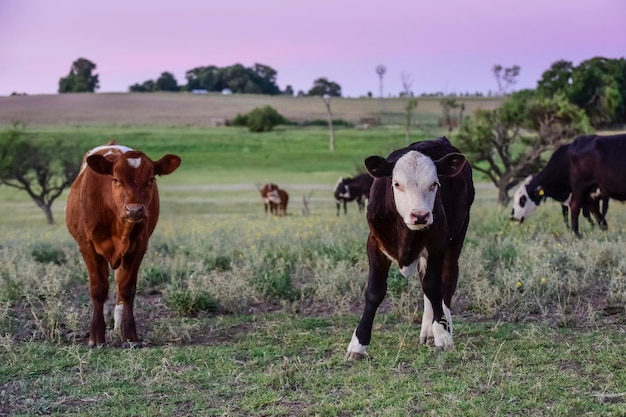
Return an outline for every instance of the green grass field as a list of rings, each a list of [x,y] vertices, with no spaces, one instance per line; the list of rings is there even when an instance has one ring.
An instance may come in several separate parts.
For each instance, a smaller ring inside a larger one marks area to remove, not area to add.
[[[363,362],[344,362],[345,350],[361,313],[368,266],[365,245],[368,225],[353,203],[347,216],[337,217],[331,190],[339,175],[353,175],[367,155],[382,154],[404,145],[403,131],[388,127],[370,131],[343,128],[337,132],[337,150],[330,154],[326,130],[286,128],[267,134],[251,134],[241,129],[228,128],[71,125],[30,125],[40,142],[61,138],[87,150],[112,138],[156,157],[170,152],[182,155],[183,166],[171,175],[158,179],[162,200],[161,217],[142,266],[135,306],[139,333],[147,348],[135,350],[120,350],[120,336],[107,332],[108,347],[91,350],[86,348],[91,308],[86,273],[76,246],[65,228],[63,216],[64,195],[53,206],[57,224],[46,226],[44,215],[26,196],[0,185],[0,415],[167,416],[615,416],[626,415],[626,373],[624,369],[626,282],[625,241],[626,207],[613,201],[608,214],[609,232],[603,232],[581,220],[582,239],[575,239],[562,222],[559,205],[549,201],[521,226],[508,221],[508,210],[496,206],[496,189],[477,178],[477,195],[460,264],[460,280],[452,308],[455,350],[437,353],[432,347],[417,345],[423,297],[417,279],[406,279],[393,267],[388,282],[388,294],[376,317],[369,355]],[[291,192],[290,215],[284,218],[265,216],[256,185],[273,180]],[[301,215],[302,195],[310,198],[311,216]],[[422,132],[412,140],[431,137]]]

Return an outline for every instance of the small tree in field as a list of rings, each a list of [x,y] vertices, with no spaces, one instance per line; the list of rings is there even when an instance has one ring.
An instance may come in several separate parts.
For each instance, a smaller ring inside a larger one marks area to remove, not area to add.
[[[476,111],[473,118],[462,124],[459,136],[460,145],[472,163],[474,170],[484,173],[498,189],[498,203],[503,206],[507,206],[510,200],[508,192],[527,176],[536,173],[543,163],[542,156],[544,152],[553,150],[560,145],[571,141],[578,135],[589,131],[589,120],[582,109],[570,103],[562,96],[546,98],[537,96],[533,90],[522,90],[511,95],[499,109]]]
[[[64,145],[59,142],[51,144],[35,144],[27,134],[23,125],[15,122],[13,126],[0,134],[0,183],[26,192],[31,198],[44,212],[48,224],[53,224],[54,220],[51,208],[53,203],[72,183],[76,177],[80,168],[82,157],[82,153],[77,152],[75,147]]]

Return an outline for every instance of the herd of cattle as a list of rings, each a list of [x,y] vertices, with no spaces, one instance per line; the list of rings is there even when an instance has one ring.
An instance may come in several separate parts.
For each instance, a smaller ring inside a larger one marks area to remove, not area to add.
[[[343,202],[345,214],[347,202],[356,200],[362,212],[368,199],[366,218],[369,228],[367,247],[369,269],[364,311],[348,346],[346,358],[362,359],[370,342],[374,317],[386,294],[388,273],[392,263],[397,264],[401,273],[407,277],[417,272],[424,294],[424,309],[419,340],[423,343],[433,343],[438,350],[453,347],[451,308],[459,273],[458,262],[469,223],[470,210],[475,194],[470,165],[463,154],[443,137],[438,139],[417,142],[393,152],[386,157],[372,155],[364,160],[368,173],[352,178],[340,178],[334,190],[338,216]],[[159,216],[159,197],[155,176],[173,173],[181,163],[180,157],[168,154],[155,162],[143,153],[111,142],[88,152],[67,199],[66,221],[69,232],[77,242],[88,272],[93,311],[89,337],[89,347],[104,346],[106,329],[103,308],[109,292],[108,271],[113,268],[118,301],[114,310],[114,330],[121,335],[124,347],[140,347],[133,310],[138,271]],[[578,236],[578,216],[581,209],[587,217],[592,213],[599,225],[606,228],[605,216],[608,208],[608,198],[626,201],[626,165],[621,159],[626,153],[626,135],[583,136],[557,150],[543,170],[525,182],[515,194],[512,218],[522,221],[533,213],[542,200],[549,196],[565,205],[563,211],[567,223],[567,206],[571,211],[571,228]],[[287,214],[288,194],[274,183],[259,188],[267,213],[282,216]]]

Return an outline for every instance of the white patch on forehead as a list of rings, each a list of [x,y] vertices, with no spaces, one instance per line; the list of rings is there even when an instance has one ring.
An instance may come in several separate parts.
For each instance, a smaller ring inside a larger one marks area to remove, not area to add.
[[[431,182],[437,178],[436,168],[433,161],[427,156],[416,151],[410,151],[401,157],[396,163],[393,172],[393,177],[399,177],[399,179],[404,179],[408,181],[418,182]]]
[[[82,173],[86,169],[87,165],[86,160],[88,156],[95,154],[99,152],[105,152],[101,154],[106,157],[107,156],[116,153],[125,153],[133,150],[134,149],[121,145],[103,145],[92,149],[85,155],[83,165],[82,163],[80,171]]]
[[[102,155],[106,156],[114,153],[115,149],[121,153],[125,153],[134,150],[130,148],[125,146],[119,145],[104,145],[92,149],[92,150],[88,152],[88,156],[96,153],[100,151],[106,150],[108,151]]]
[[[129,165],[134,168],[136,169],[140,167],[142,160],[141,158],[128,158],[127,160]]]

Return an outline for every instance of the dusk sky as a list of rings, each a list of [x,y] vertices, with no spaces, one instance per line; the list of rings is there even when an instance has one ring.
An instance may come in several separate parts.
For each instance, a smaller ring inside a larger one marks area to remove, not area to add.
[[[16,91],[31,94],[53,94],[57,92],[60,78],[67,75],[73,62],[81,56],[96,63],[100,81],[100,92],[126,92],[131,84],[157,78],[164,70],[173,73],[180,85],[185,83],[185,71],[198,66],[225,66],[240,63],[248,67],[261,62],[278,71],[277,82],[281,89],[291,84],[295,91],[310,89],[316,78],[325,77],[340,84],[344,96],[357,97],[371,92],[378,96],[379,80],[374,68],[381,63],[388,69],[383,79],[385,95],[398,93],[402,90],[401,73],[412,76],[414,93],[441,91],[455,93],[496,90],[497,86],[490,69],[496,64],[521,67],[519,81],[514,89],[533,88],[543,72],[555,61],[565,59],[577,64],[592,57],[622,58],[626,56],[626,0],[315,0],[179,0],[166,2],[157,0],[0,0],[0,96]]]

